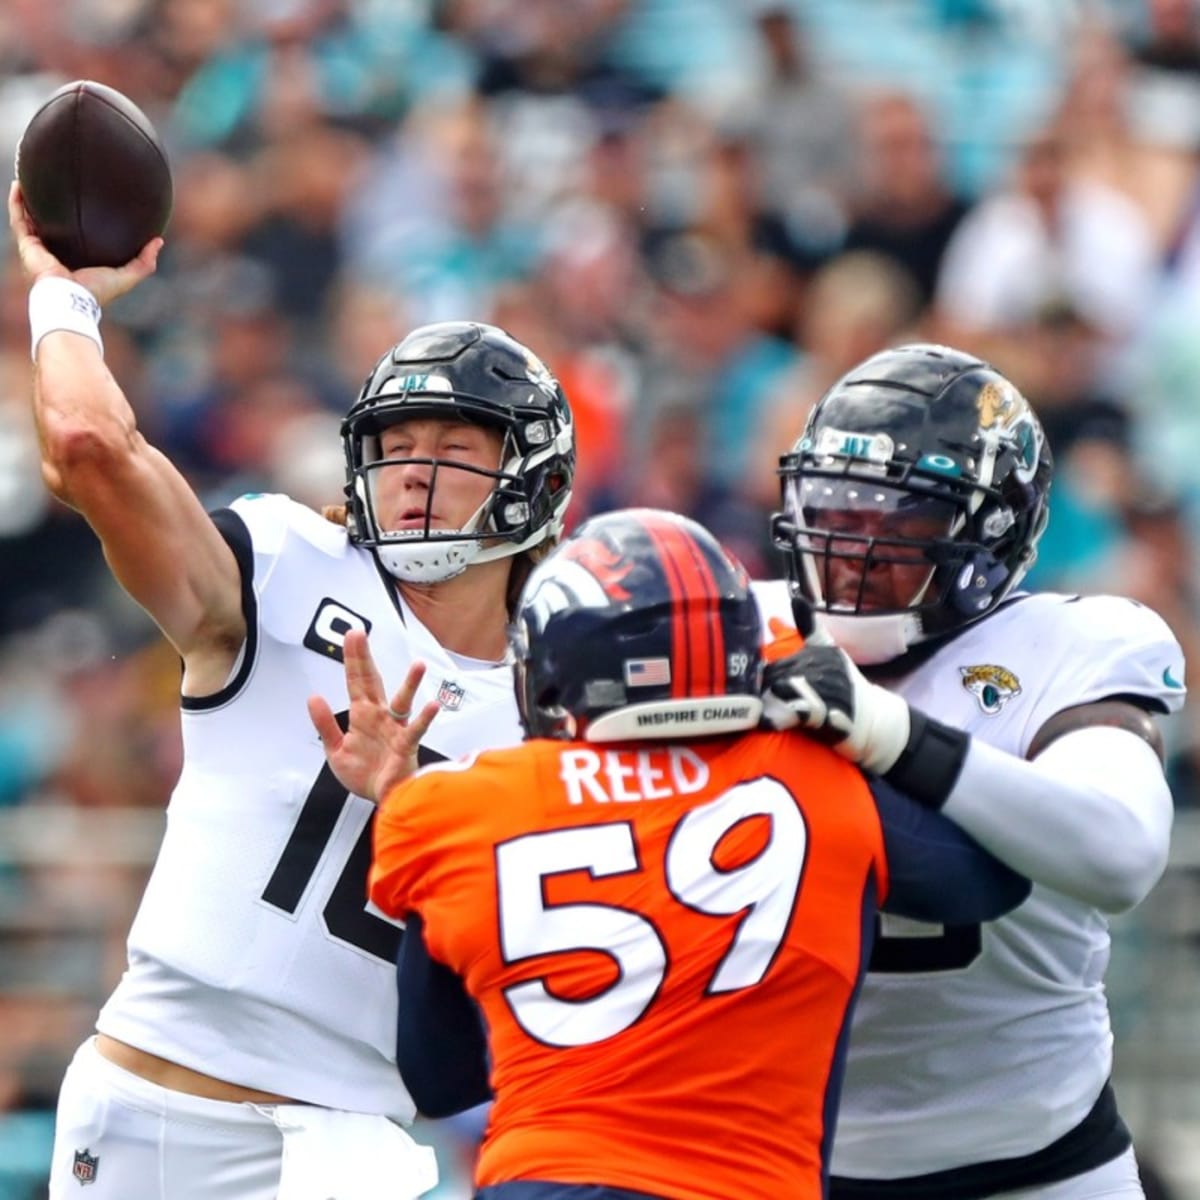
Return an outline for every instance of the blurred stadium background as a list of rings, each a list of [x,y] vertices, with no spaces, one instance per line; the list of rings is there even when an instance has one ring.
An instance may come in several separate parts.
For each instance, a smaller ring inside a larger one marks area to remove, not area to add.
[[[281,490],[317,505],[338,498],[342,469],[337,424],[371,362],[411,324],[458,315],[497,321],[537,349],[564,382],[578,412],[582,461],[574,518],[620,503],[676,507],[710,524],[758,574],[775,569],[765,529],[775,498],[774,464],[816,396],[852,362],[899,338],[949,340],[990,358],[1020,384],[1043,415],[1060,467],[1035,586],[1122,592],[1156,607],[1197,662],[1200,497],[1200,5],[1194,0],[193,0],[6,0],[0,7],[0,159],[7,161],[31,112],[62,81],[92,77],[130,93],[163,132],[175,170],[177,203],[158,276],[105,314],[106,353],[152,440],[171,455],[213,507],[244,491]],[[178,762],[177,663],[156,632],[110,580],[88,528],[42,489],[31,422],[25,292],[10,246],[0,260],[0,1200],[42,1196],[57,1080],[123,964],[123,936],[158,838]],[[1168,730],[1179,815],[1172,868],[1148,903],[1116,923],[1110,987],[1117,1028],[1118,1089],[1158,1196],[1200,1199],[1200,705]],[[441,1149],[444,1200],[465,1196],[475,1122],[426,1127]]]

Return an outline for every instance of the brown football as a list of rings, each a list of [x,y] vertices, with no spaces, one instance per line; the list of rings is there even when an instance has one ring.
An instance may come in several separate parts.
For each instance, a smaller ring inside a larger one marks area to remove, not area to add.
[[[91,266],[119,266],[133,258],[150,238],[164,233],[174,200],[171,173],[164,149],[150,121],[132,101],[111,87],[87,80],[72,82],[57,90],[36,112],[24,132],[17,149],[16,172],[31,223],[47,247],[70,270]]]

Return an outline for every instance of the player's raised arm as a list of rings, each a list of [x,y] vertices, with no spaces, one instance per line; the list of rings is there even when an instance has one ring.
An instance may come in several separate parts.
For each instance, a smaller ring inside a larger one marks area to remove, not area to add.
[[[185,692],[204,695],[222,685],[245,635],[237,561],[182,474],[140,434],[130,404],[104,362],[99,327],[102,305],[126,292],[153,273],[162,239],[151,239],[134,260],[117,267],[90,267],[71,273],[46,248],[31,226],[16,182],[9,193],[9,219],[30,291],[30,314],[35,366],[34,408],[45,483],[56,496],[82,513],[99,537],[112,570],[129,594],[145,607],[186,660]]]

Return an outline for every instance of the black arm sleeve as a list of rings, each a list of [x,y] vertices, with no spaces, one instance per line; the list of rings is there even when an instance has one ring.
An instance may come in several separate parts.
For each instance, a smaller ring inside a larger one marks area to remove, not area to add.
[[[915,802],[881,780],[872,778],[870,784],[881,818],[891,883],[883,910],[913,919],[951,925],[970,924],[995,919],[1024,901],[1032,890],[1030,882],[991,855],[946,817]]]
[[[408,916],[396,969],[400,1000],[397,1028],[397,1067],[420,1113],[431,1118],[447,1117],[490,1099],[486,1037],[480,1013],[457,974],[431,957],[425,943],[421,918],[414,913]]]

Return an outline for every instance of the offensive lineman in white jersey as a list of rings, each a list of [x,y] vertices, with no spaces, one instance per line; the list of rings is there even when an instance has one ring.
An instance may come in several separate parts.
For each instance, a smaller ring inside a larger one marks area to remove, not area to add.
[[[521,741],[506,647],[509,607],[530,567],[559,538],[574,468],[573,424],[562,389],[534,354],[495,327],[461,322],[418,328],[378,361],[342,426],[347,460],[347,524],[339,526],[282,496],[245,497],[210,517],[174,465],[142,439],[127,401],[103,363],[98,308],[152,274],[160,243],[156,240],[126,267],[67,272],[32,233],[14,183],[8,212],[26,274],[36,368],[35,409],[47,485],[89,520],[120,583],[147,609],[182,656],[184,768],[170,804],[165,839],[129,938],[129,967],[68,1070],[60,1093],[49,1195],[60,1200],[86,1185],[93,1200],[407,1200],[436,1183],[434,1156],[402,1132],[415,1107],[395,1068],[397,926],[367,908],[366,885],[374,807],[340,787],[325,764],[324,747],[340,743],[348,705],[341,644],[348,629],[364,629],[383,673],[406,681],[392,701],[396,739],[427,761]]]
[[[946,927],[884,922],[855,1015],[834,1150],[831,1189],[833,1200],[965,1200],[998,1195],[1040,1200],[1142,1197],[1133,1150],[1111,1089],[1112,1035],[1103,984],[1110,949],[1106,917],[1139,903],[1166,866],[1172,812],[1155,715],[1176,711],[1184,701],[1182,651],[1164,622],[1148,608],[1120,598],[1015,593],[1046,522],[1052,463],[1039,422],[1018,389],[984,363],[947,347],[916,344],[882,352],[848,373],[818,402],[798,443],[781,461],[783,512],[774,519],[774,538],[788,556],[789,582],[760,586],[764,618],[791,618],[803,625],[815,608],[821,635],[768,671],[768,704],[778,725],[799,722],[851,758],[947,816],[1037,885],[1026,903],[989,925]]]

